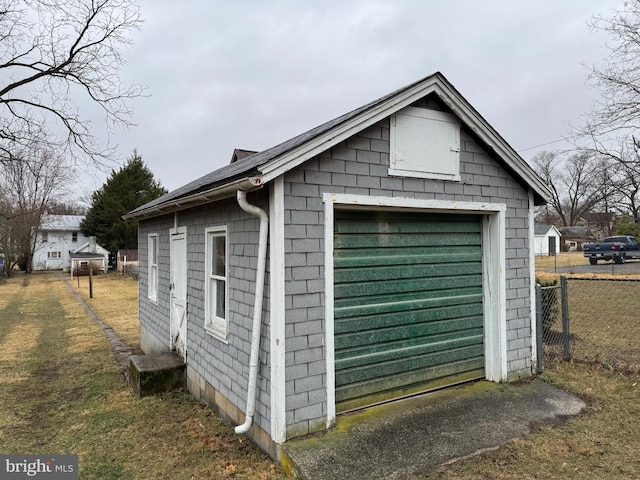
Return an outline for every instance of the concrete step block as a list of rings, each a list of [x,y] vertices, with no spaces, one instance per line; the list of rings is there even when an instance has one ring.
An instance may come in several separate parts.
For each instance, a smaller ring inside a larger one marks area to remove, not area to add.
[[[130,357],[129,370],[129,382],[134,392],[138,397],[142,397],[166,391],[174,390],[186,387],[186,365],[182,359],[177,356],[174,352],[168,352],[154,355],[134,355]]]

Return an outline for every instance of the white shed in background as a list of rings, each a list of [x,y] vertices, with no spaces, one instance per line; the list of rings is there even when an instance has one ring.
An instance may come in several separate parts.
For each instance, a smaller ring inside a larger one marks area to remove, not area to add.
[[[536,256],[553,256],[560,253],[560,243],[561,233],[554,225],[540,224],[535,224],[534,239],[534,251]]]

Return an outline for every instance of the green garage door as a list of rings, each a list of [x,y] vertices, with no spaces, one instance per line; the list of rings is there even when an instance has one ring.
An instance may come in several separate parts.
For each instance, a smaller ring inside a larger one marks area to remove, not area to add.
[[[477,215],[436,214],[350,210],[336,210],[334,232],[334,292],[336,409],[343,411],[435,388],[484,377],[482,266],[482,217]]]

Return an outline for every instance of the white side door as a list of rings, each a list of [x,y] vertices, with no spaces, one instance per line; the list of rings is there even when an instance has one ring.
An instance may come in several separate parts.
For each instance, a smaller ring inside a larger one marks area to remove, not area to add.
[[[186,362],[187,356],[187,318],[186,311],[187,277],[186,234],[186,227],[179,227],[170,230],[170,304],[170,322],[171,346]]]

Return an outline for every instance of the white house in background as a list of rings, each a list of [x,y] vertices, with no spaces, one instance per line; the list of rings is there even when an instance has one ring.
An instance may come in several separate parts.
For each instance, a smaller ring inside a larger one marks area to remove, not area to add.
[[[70,252],[76,249],[88,241],[88,238],[80,232],[80,223],[85,217],[81,215],[50,215],[46,214],[43,218],[42,223],[37,234],[36,245],[33,257],[33,270],[69,270],[71,263],[70,258]]]
[[[80,232],[80,223],[85,217],[81,215],[52,215],[46,214],[43,218],[42,223],[37,233],[36,244],[33,259],[33,270],[60,270],[69,271],[73,261],[78,267],[83,262],[91,262],[95,268],[107,270],[109,252],[95,243],[95,237],[87,237]]]
[[[536,256],[541,256],[558,255],[560,252],[560,239],[562,235],[558,229],[554,225],[540,224],[535,224],[534,231],[534,251]]]

